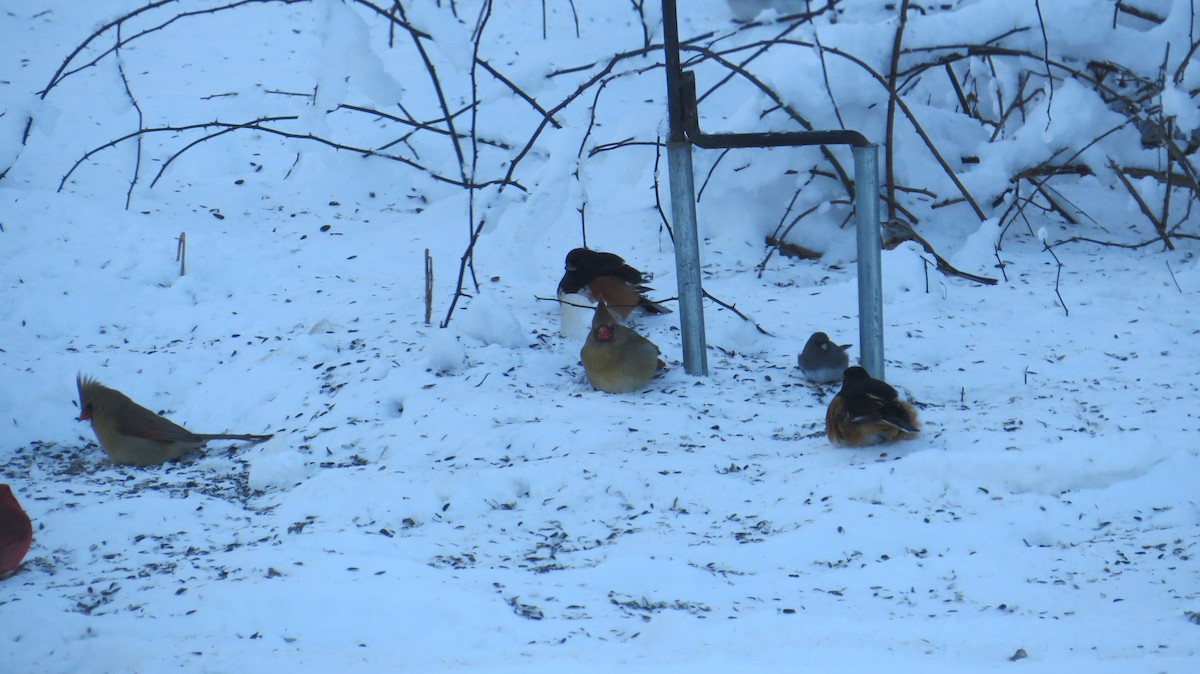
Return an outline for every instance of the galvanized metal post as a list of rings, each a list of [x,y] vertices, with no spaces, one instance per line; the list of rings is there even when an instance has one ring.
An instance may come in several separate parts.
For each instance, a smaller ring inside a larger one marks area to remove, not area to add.
[[[677,277],[680,312],[681,335],[685,371],[690,375],[707,376],[708,372],[699,250],[693,167],[690,142],[667,142],[667,149]]]
[[[667,141],[667,152],[680,315],[680,323],[685,372],[695,376],[707,376],[708,372],[703,307],[703,290],[701,282],[693,167],[690,142],[685,137],[685,111],[683,107],[676,6],[674,0],[663,0],[664,49],[665,53],[669,123],[669,135]]]
[[[855,168],[855,208],[857,232],[857,258],[860,336],[860,362],[873,378],[884,380],[883,317],[881,258],[882,241],[879,213],[879,186],[878,145],[852,146]]]
[[[712,148],[800,146],[834,144],[852,146],[855,166],[855,209],[857,223],[860,363],[874,377],[884,379],[881,254],[881,230],[879,212],[878,146],[869,142],[861,132],[846,129],[823,131],[707,134],[700,130],[694,76],[681,68],[676,0],[662,0],[669,131],[667,142],[668,162],[685,370],[691,375],[708,375],[707,366],[694,185],[691,147]]]

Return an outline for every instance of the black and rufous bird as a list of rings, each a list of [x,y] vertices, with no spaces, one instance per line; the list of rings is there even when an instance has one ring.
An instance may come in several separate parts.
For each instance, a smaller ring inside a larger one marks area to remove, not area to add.
[[[638,333],[620,323],[602,300],[595,309],[591,330],[579,355],[589,380],[595,389],[610,393],[628,393],[643,388],[660,368],[666,365],[660,358],[660,351],[656,345]]]
[[[239,440],[255,443],[270,439],[273,435],[231,434],[200,434],[194,433],[136,403],[119,391],[104,386],[95,380],[80,374],[76,377],[81,411],[78,420],[91,422],[93,430],[103,449],[113,463],[142,466],[157,465],[180,457],[199,448],[210,440]]]
[[[845,369],[842,388],[829,404],[826,416],[826,432],[830,442],[836,446],[864,446],[912,438],[920,431],[916,412],[908,402],[900,398],[896,390],[885,382],[872,378],[864,368],[855,366]]]
[[[827,334],[823,332],[815,332],[809,339],[798,357],[798,365],[803,375],[811,381],[818,383],[828,383],[836,381],[841,378],[849,363],[849,359],[846,351],[852,345],[839,345],[830,340]]]
[[[619,255],[583,248],[575,248],[566,255],[565,271],[558,287],[558,297],[565,302],[570,302],[569,295],[579,295],[586,299],[588,304],[604,301],[612,312],[624,322],[637,308],[651,314],[670,313],[669,309],[647,298],[644,293],[652,289],[645,285],[649,279],[645,274],[629,265]]]

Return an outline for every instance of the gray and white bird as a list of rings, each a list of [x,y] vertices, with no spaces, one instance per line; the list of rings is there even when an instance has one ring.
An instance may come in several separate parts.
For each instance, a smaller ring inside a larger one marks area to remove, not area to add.
[[[831,383],[841,379],[849,361],[846,351],[851,345],[840,345],[833,343],[825,332],[815,332],[809,339],[798,357],[798,365],[803,375],[811,381],[818,383]]]

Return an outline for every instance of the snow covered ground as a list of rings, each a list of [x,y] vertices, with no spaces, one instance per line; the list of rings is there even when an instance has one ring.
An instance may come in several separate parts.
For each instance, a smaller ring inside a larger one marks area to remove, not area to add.
[[[1116,179],[1069,182],[1063,192],[1109,221],[1072,225],[1039,210],[1006,231],[997,256],[1001,205],[982,226],[964,205],[924,209],[918,230],[961,270],[1003,279],[990,287],[940,275],[915,243],[884,252],[887,378],[918,405],[925,431],[915,441],[874,449],[833,449],[823,435],[824,408],[836,390],[801,379],[795,355],[814,329],[858,345],[852,232],[840,228],[846,207],[825,203],[793,236],[826,254],[819,262],[773,255],[759,275],[765,244],[799,185],[808,205],[837,198],[836,182],[807,176],[817,151],[696,152],[706,288],[770,332],[707,303],[710,376],[684,374],[676,315],[642,318],[636,326],[667,354],[668,370],[639,395],[613,396],[591,390],[578,361],[580,341],[560,336],[554,293],[566,251],[582,244],[579,208],[585,207],[587,242],[653,274],[657,298],[675,295],[674,248],[655,208],[656,139],[664,129],[662,50],[622,61],[601,94],[593,86],[559,110],[512,172],[517,185],[468,193],[443,179],[471,175],[470,142],[461,165],[447,136],[336,107],[340,102],[428,121],[441,114],[425,67],[402,29],[389,49],[387,25],[367,2],[262,2],[174,21],[112,52],[113,28],[76,55],[44,100],[36,96],[89,33],[142,4],[125,0],[74,6],[36,0],[0,13],[0,348],[0,473],[33,518],[36,538],[22,570],[0,584],[0,669],[6,672],[325,671],[987,672],[1193,672],[1200,666],[1200,306],[1200,263],[1194,238],[1132,250],[1075,243],[1043,248],[1078,234],[1136,243],[1154,234]],[[613,55],[662,40],[655,6],[644,24],[628,3],[546,2],[545,30],[538,3],[497,3],[483,32],[481,55],[547,109],[567,99]],[[74,377],[82,371],[197,432],[275,433],[261,446],[216,443],[196,458],[157,468],[112,467],[78,415]],[[956,124],[932,102],[918,106],[942,148],[983,159],[961,167],[964,181],[985,207],[1007,187],[1007,169],[1105,131],[1113,120],[1082,107],[1088,96],[1067,80],[1048,126],[1044,98],[1030,104],[1030,122],[1005,145]],[[1110,2],[1041,2],[1056,47],[1128,58],[1166,40],[1188,40],[1189,2],[1168,2],[1170,20],[1158,28],[1112,27]],[[407,7],[456,113],[470,105],[471,39],[480,5],[462,0]],[[480,70],[478,182],[501,179],[543,118],[509,88]],[[913,20],[913,40],[985,38],[1037,17],[1029,3],[987,0]],[[886,68],[895,10],[854,1],[838,24],[820,18],[821,38]],[[297,118],[261,126],[392,152],[428,169],[246,127],[186,148],[199,131],[157,132],[123,142],[95,153],[58,184],[84,154],[141,128],[250,121],[278,114]],[[784,129],[759,93],[703,101],[706,130]],[[714,32],[748,43],[782,32],[776,24],[740,31],[726,2],[688,0],[681,19],[684,38]],[[820,67],[775,48],[753,70],[804,104],[804,87],[825,99]],[[883,106],[847,83],[838,111],[875,140],[883,137]],[[485,223],[465,292],[444,330],[473,211]],[[218,6],[189,0],[150,10],[122,26],[124,38],[190,10]],[[898,175],[935,174],[914,136],[904,135]],[[434,265],[433,325],[425,321],[424,251]],[[835,111],[807,101],[818,128],[834,125]],[[944,198],[955,194],[936,174],[924,185]],[[186,232],[186,275],[176,261],[179,233]],[[1200,87],[1194,65],[1176,92]],[[455,116],[459,132],[471,129],[470,111]],[[1128,161],[1140,148],[1109,148]],[[1195,212],[1180,231],[1200,232]]]

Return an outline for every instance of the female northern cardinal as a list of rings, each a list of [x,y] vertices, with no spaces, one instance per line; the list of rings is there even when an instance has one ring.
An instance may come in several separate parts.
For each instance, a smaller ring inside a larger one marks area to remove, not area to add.
[[[636,332],[620,324],[602,300],[596,307],[590,332],[580,354],[587,376],[595,389],[610,393],[628,393],[642,388],[664,364],[659,357],[660,352],[657,346]]]
[[[224,439],[263,442],[273,435],[223,434],[196,434],[139,405],[120,392],[106,387],[91,378],[79,375],[77,379],[81,411],[78,420],[89,420],[100,444],[113,463],[143,466],[155,465],[178,458],[186,453],[197,449],[208,441]]]
[[[31,544],[33,531],[30,519],[18,502],[7,484],[0,484],[0,577],[4,577],[19,566]]]
[[[842,388],[829,404],[826,416],[826,432],[831,443],[838,446],[864,446],[914,437],[919,429],[916,412],[908,402],[899,398],[897,391],[885,382],[872,378],[864,368],[855,366],[845,369]]]

